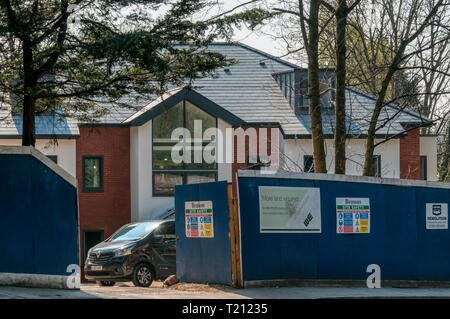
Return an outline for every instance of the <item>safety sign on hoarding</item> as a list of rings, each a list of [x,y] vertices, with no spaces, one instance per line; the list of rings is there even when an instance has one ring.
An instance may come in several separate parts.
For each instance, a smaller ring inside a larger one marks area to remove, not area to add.
[[[448,229],[448,203],[426,203],[426,229]]]
[[[342,234],[353,234],[370,233],[370,205],[369,198],[336,198],[337,227],[337,233]]]
[[[213,206],[212,201],[196,201],[194,202],[185,202],[185,217],[186,233],[186,237],[197,238],[214,238],[213,215]]]

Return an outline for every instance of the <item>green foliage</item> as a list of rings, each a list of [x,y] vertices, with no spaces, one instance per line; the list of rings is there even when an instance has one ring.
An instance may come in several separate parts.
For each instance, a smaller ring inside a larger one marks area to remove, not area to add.
[[[440,147],[441,151],[441,155],[439,169],[439,180],[445,182],[450,182],[450,127],[447,122],[447,127],[446,134],[445,138]]]
[[[197,78],[215,74],[215,69],[236,62],[219,54],[207,51],[207,46],[217,38],[232,31],[231,25],[262,19],[265,15],[258,11],[249,10],[239,15],[233,15],[210,21],[193,21],[193,16],[205,7],[207,2],[200,0],[176,0],[172,1],[152,0],[45,0],[0,0],[0,88],[4,101],[13,98],[15,112],[21,112],[23,96],[30,96],[35,103],[35,114],[44,112],[57,113],[62,116],[71,116],[88,122],[106,114],[114,107],[135,107],[139,98],[162,94],[168,87],[188,83]]]

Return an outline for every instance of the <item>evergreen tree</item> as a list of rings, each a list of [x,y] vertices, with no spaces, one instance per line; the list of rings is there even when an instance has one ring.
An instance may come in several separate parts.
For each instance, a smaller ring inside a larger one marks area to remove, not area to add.
[[[46,112],[62,118],[69,116],[90,121],[105,114],[113,106],[132,107],[136,104],[132,99],[123,97],[161,94],[170,85],[176,85],[211,74],[217,68],[234,62],[217,53],[209,52],[206,46],[229,29],[229,25],[243,20],[261,19],[259,12],[242,13],[236,17],[223,18],[217,21],[195,21],[192,17],[208,4],[202,0],[177,0],[171,1],[153,0],[0,0],[0,91],[3,102],[14,102],[14,109],[23,115],[22,145],[35,145],[35,115]]]

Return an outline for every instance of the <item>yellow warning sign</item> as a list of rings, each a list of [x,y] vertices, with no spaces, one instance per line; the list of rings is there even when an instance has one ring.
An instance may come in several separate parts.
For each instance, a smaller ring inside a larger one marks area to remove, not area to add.
[[[360,228],[360,232],[363,233],[368,233],[368,227],[366,226],[361,226]]]

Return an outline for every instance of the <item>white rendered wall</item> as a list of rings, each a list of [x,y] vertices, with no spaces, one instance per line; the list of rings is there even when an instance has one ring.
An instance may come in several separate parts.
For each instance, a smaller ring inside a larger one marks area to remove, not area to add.
[[[73,176],[76,177],[76,139],[61,139],[55,142],[49,139],[37,139],[35,148],[41,152],[46,155],[57,155],[57,164]],[[9,146],[21,146],[21,139],[0,139],[0,145]]]
[[[381,165],[382,177],[391,178],[399,178],[400,174],[399,149],[399,139],[393,139],[376,147],[375,151],[375,155],[381,155]],[[285,141],[285,151],[286,157],[284,161],[288,170],[301,172],[304,166],[303,159],[303,155],[313,155],[312,146],[312,141],[309,139],[290,139]],[[351,139],[347,141],[346,154],[347,158],[346,165],[346,174],[351,175],[362,175],[364,161],[365,139]],[[326,160],[328,173],[334,173],[334,140],[326,139]],[[377,139],[375,143],[379,141]]]
[[[427,180],[432,181],[438,181],[437,170],[437,145],[436,136],[420,136],[420,156],[427,156]]]
[[[227,150],[232,152],[233,148],[233,138],[226,140],[226,128],[232,128],[232,126],[226,122],[221,119],[218,119],[218,130],[221,132],[217,134],[223,137],[223,140],[218,142],[217,147],[222,150],[223,157],[222,161],[218,161],[218,181],[225,181],[232,182],[232,165],[230,161],[227,162]],[[217,152],[218,157],[220,152]],[[231,158],[232,160],[232,155]]]
[[[131,164],[131,221],[142,221],[152,219],[153,215],[161,212],[173,205],[174,201],[173,197],[152,197],[152,120],[143,125],[138,127],[132,127],[130,136],[131,156],[130,160]]]

